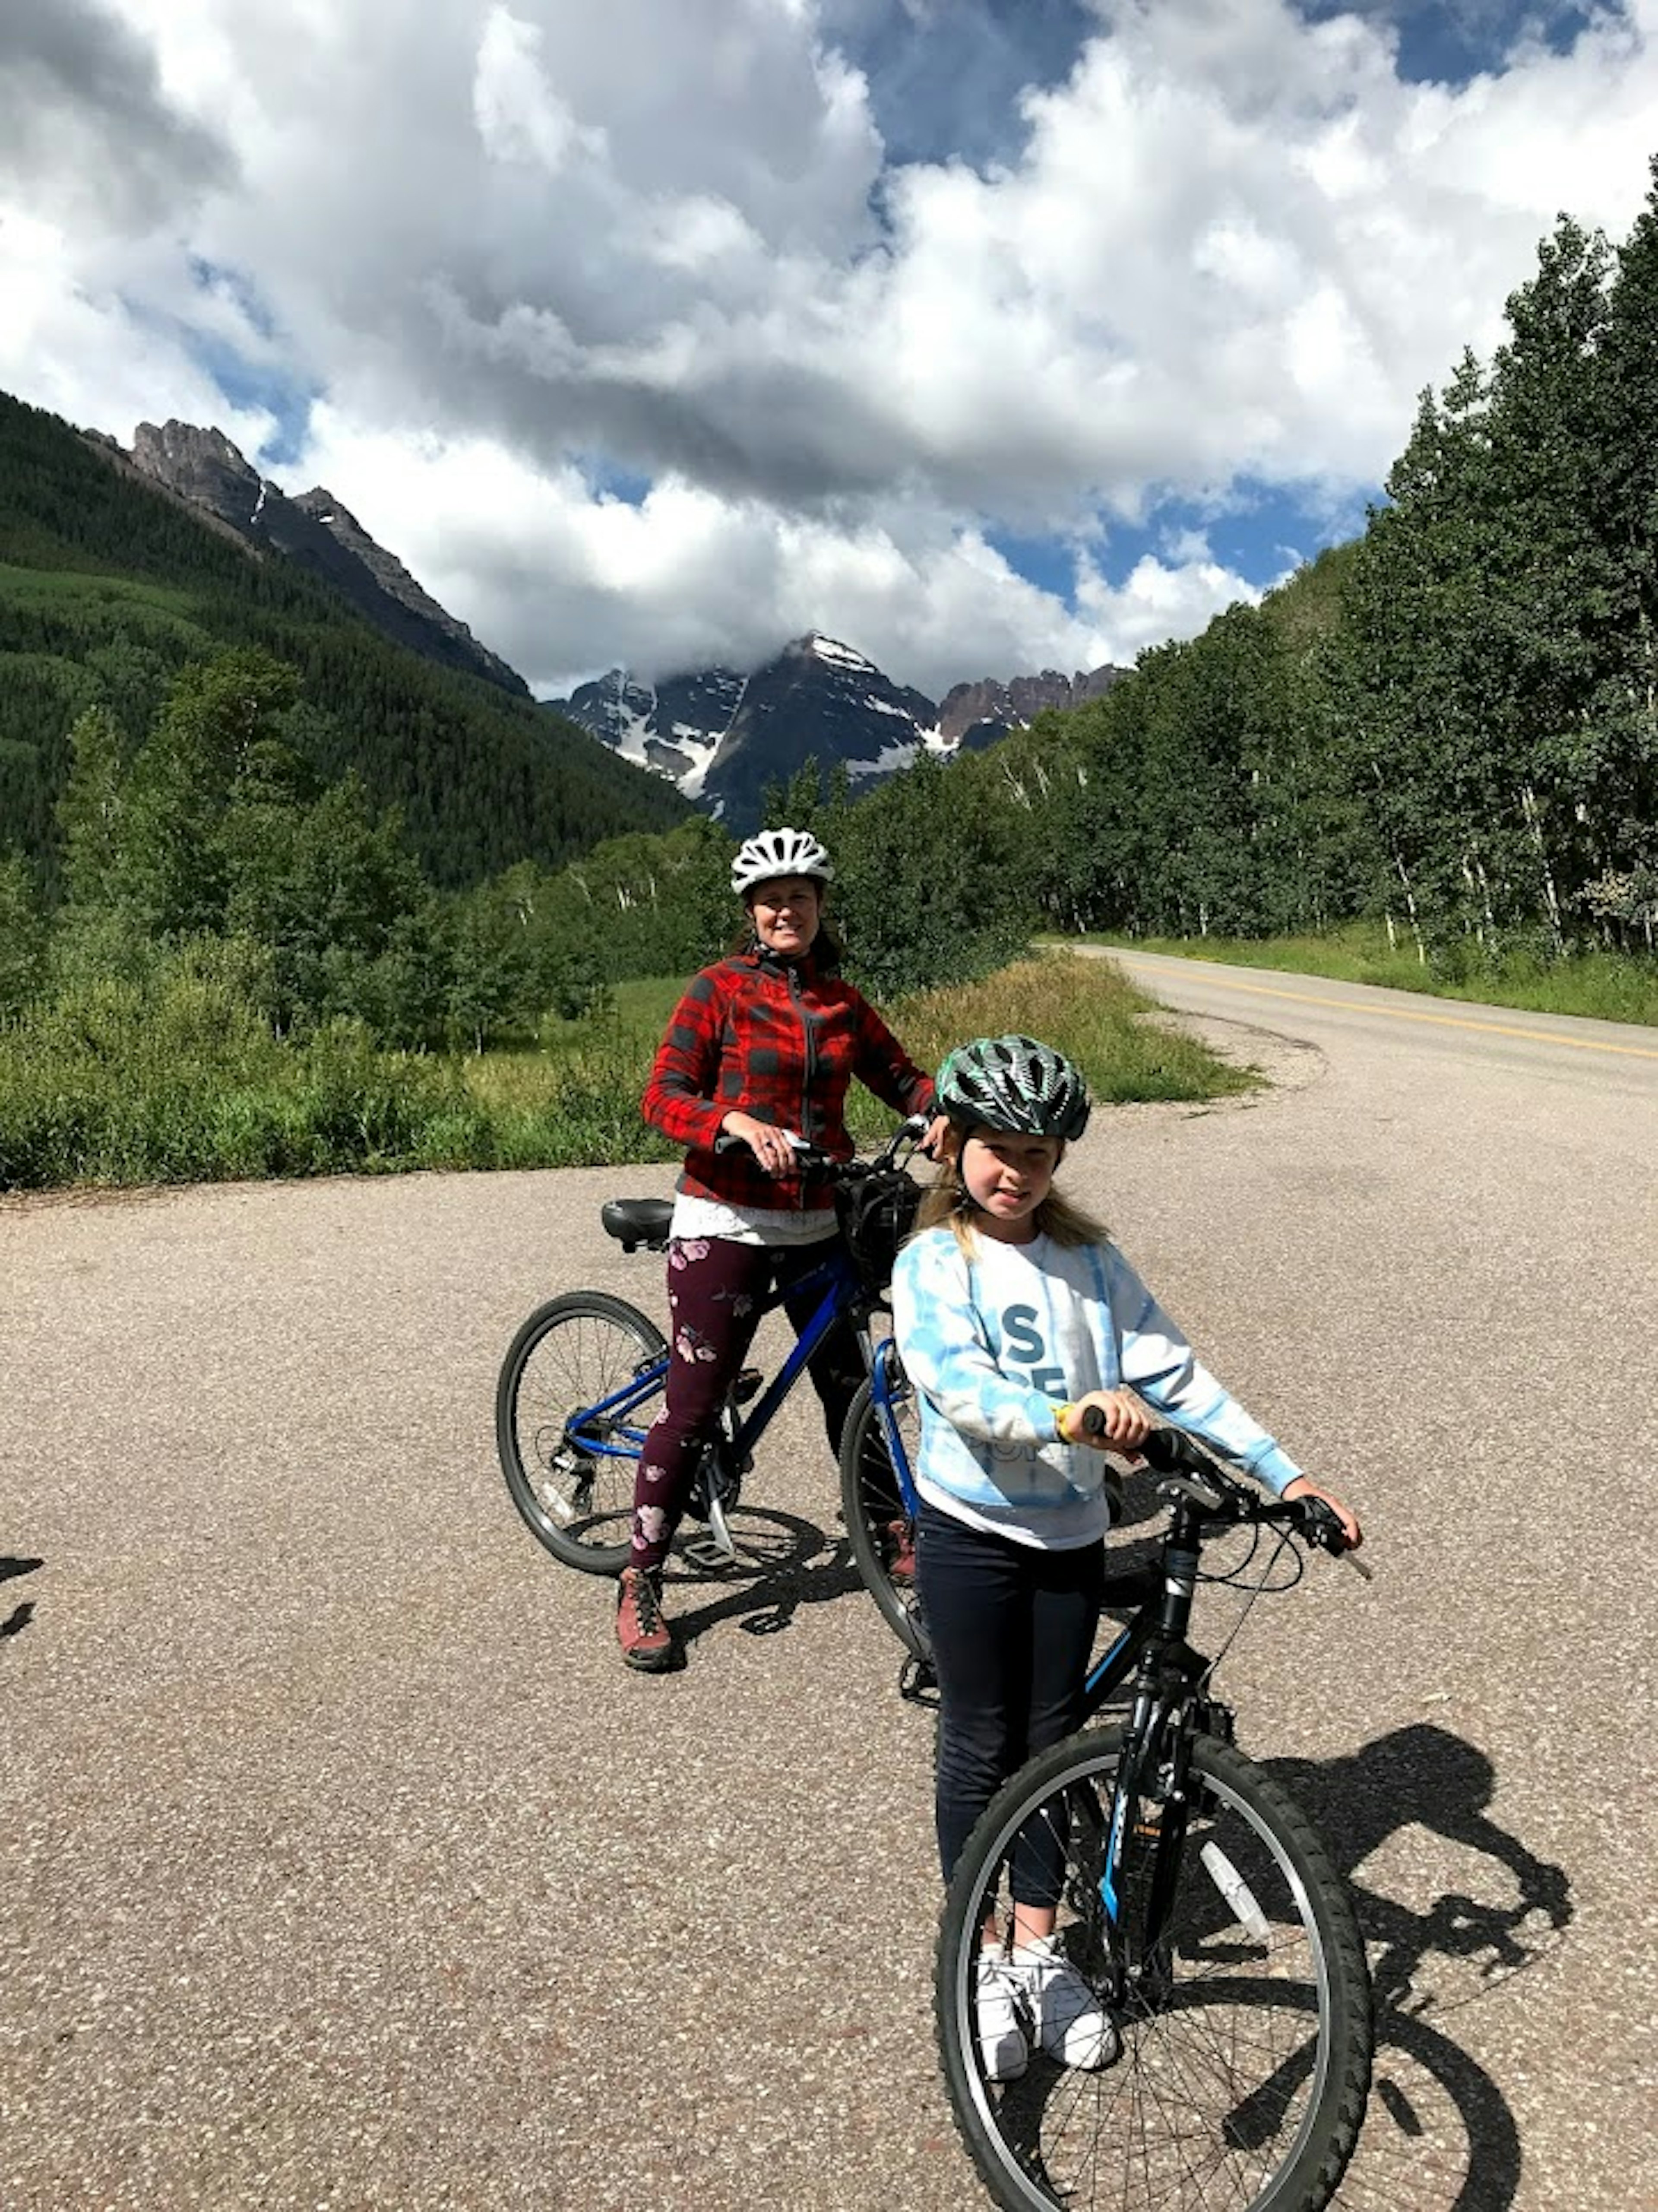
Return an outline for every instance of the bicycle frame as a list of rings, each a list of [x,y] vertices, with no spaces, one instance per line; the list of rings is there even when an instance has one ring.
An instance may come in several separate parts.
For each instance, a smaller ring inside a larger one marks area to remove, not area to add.
[[[919,1511],[920,1499],[914,1484],[908,1455],[900,1435],[894,1410],[896,1378],[902,1373],[893,1339],[888,1338],[871,1353],[871,1394],[879,1418],[891,1468],[896,1478],[904,1512],[913,1522]]]
[[[1178,1883],[1190,1808],[1187,1791],[1192,1733],[1205,1729],[1230,1740],[1230,1713],[1198,1695],[1207,1662],[1187,1641],[1199,1570],[1200,1517],[1191,1504],[1181,1499],[1162,1546],[1160,1563],[1119,1581],[1121,1599],[1138,1607],[1131,1621],[1088,1673],[1084,1693],[1089,1718],[1132,1676],[1136,1685],[1112,1793],[1098,1891],[1117,1949],[1116,1966],[1124,1976],[1137,1977],[1154,1960]],[[1151,1863],[1140,1913],[1132,1914],[1125,1869],[1133,1839],[1150,1842]]]
[[[736,1471],[747,1471],[757,1443],[831,1328],[843,1317],[856,1317],[865,1302],[853,1264],[836,1241],[823,1262],[783,1290],[774,1290],[760,1305],[760,1320],[780,1309],[786,1300],[822,1290],[821,1297],[774,1379],[726,1442]],[[661,1391],[671,1357],[665,1351],[608,1396],[571,1414],[565,1434],[585,1454],[595,1457],[635,1457],[644,1442],[645,1428],[629,1425],[629,1416]]]

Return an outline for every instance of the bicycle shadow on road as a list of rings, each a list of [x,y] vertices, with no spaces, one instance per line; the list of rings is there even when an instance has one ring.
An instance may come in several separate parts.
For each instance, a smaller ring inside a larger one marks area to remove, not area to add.
[[[1522,2163],[1519,2128],[1498,2084],[1455,2039],[1454,2015],[1545,1955],[1574,1917],[1568,1876],[1493,1821],[1486,1810],[1497,1783],[1493,1762],[1474,1745],[1432,1723],[1401,1728],[1339,1760],[1266,1759],[1263,1763],[1311,1816],[1351,1892],[1370,1961],[1376,2002],[1376,2052],[1372,2100],[1354,2162],[1334,2202],[1346,2212],[1431,2205],[1436,2212],[1506,2212],[1517,2194]],[[1432,1866],[1449,1846],[1462,1884],[1408,1903],[1396,1891],[1408,1886],[1433,1892]]]
[[[830,1539],[823,1529],[800,1516],[774,1509],[744,1507],[732,1517],[730,1528],[738,1558],[725,1566],[705,1566],[679,1551],[674,1553],[665,1594],[673,1599],[673,1626],[677,1643],[686,1647],[722,1622],[733,1620],[748,1635],[770,1635],[787,1630],[800,1606],[829,1602],[865,1590],[846,1537]],[[704,1589],[719,1592],[703,1604],[686,1607],[684,1598]]]
[[[15,1636],[29,1625],[35,1609],[33,1600],[26,1600],[15,1605],[6,1617],[0,1620],[0,1638]],[[0,1555],[0,1583],[36,1571],[45,1564],[42,1559],[9,1555]]]

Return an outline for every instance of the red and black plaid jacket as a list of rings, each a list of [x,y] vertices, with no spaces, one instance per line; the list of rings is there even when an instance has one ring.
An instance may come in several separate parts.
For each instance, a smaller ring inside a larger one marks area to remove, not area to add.
[[[843,1124],[844,1097],[853,1077],[902,1115],[931,1107],[933,1083],[911,1060],[877,1012],[853,987],[811,957],[792,963],[758,950],[733,955],[695,976],[669,1020],[641,1107],[645,1121],[689,1150],[679,1189],[741,1206],[806,1208],[833,1203],[826,1183],[766,1176],[745,1146],[717,1156],[711,1151],[726,1115],[733,1110],[798,1133],[836,1158],[850,1158],[854,1149]]]

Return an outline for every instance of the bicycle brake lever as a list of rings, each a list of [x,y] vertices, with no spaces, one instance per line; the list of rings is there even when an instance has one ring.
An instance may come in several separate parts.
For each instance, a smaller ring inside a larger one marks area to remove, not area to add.
[[[1367,1582],[1374,1579],[1374,1570],[1345,1543],[1343,1527],[1339,1516],[1321,1498],[1304,1498],[1303,1529],[1309,1540],[1333,1555]]]

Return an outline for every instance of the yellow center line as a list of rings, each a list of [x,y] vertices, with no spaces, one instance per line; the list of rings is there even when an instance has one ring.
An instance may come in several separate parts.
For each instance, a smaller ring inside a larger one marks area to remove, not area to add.
[[[1354,1011],[1428,1024],[1447,1026],[1559,1046],[1566,1048],[1658,1060],[1658,1049],[1573,1037],[1553,1032],[1539,1032],[1518,1026],[1424,1012],[1383,1005],[1334,1000],[1315,994],[1224,979],[1206,972],[1199,980],[1215,988],[1281,999],[1330,1010]],[[1137,957],[1112,947],[1107,955],[1131,963]],[[1153,975],[1169,976],[1169,969],[1157,965],[1149,970]]]

